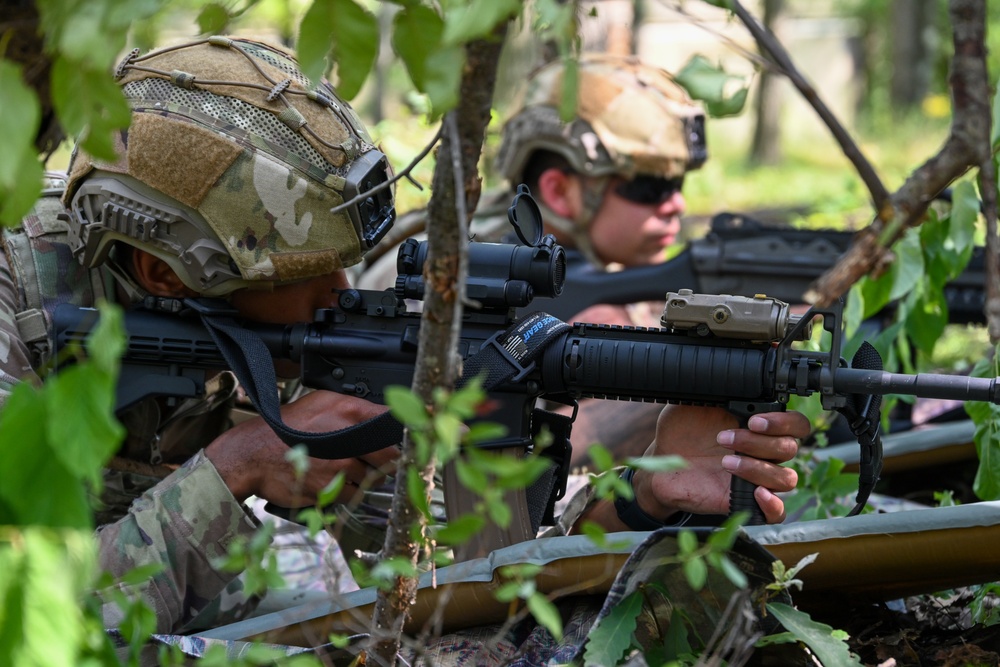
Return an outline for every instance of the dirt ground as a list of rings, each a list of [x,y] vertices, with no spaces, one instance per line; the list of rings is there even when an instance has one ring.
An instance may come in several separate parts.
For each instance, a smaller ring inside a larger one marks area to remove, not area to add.
[[[850,635],[848,643],[852,652],[859,656],[866,666],[891,667],[1000,667],[1000,625],[987,626],[972,623],[970,608],[974,589],[961,589],[944,595],[915,597],[883,604],[846,610],[841,614],[814,615],[814,619],[843,630]],[[997,605],[997,598],[988,598],[986,604]]]

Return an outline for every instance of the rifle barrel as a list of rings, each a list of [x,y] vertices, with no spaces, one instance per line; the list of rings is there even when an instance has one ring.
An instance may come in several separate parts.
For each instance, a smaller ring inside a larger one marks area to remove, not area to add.
[[[906,375],[874,370],[843,368],[835,370],[833,383],[836,393],[877,394],[901,394],[932,398],[968,401],[981,401],[1000,404],[1000,393],[995,378],[983,378],[929,374]]]

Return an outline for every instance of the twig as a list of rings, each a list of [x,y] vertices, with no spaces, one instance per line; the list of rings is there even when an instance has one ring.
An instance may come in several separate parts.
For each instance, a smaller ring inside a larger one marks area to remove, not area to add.
[[[883,260],[885,248],[900,238],[907,229],[921,223],[933,198],[957,178],[973,167],[981,165],[990,158],[989,120],[990,116],[989,83],[985,60],[985,0],[949,0],[949,12],[953,29],[954,51],[949,79],[954,112],[949,136],[939,152],[914,171],[899,190],[891,197],[889,209],[879,209],[880,215],[868,228],[859,233],[851,247],[832,269],[818,279],[805,297],[809,302],[827,306],[845,293],[855,282]],[[987,289],[995,289],[995,285],[987,285]]]
[[[877,211],[883,212],[890,203],[890,197],[888,192],[871,165],[862,153],[856,143],[821,99],[815,89],[801,74],[795,66],[787,52],[774,36],[751,15],[747,11],[738,0],[729,0],[733,11],[751,33],[761,48],[773,59],[828,127],[844,153],[856,168],[872,196],[873,203]]]
[[[788,75],[777,63],[764,57],[744,47],[731,38],[707,24],[707,22],[693,15],[677,2],[671,2],[667,0],[657,0],[660,5],[666,9],[684,17],[689,23],[703,30],[725,44],[736,53],[762,68],[777,73]]]
[[[405,177],[419,189],[423,189],[421,185],[410,176],[410,172],[424,159],[442,137],[443,126],[438,128],[438,131],[432,139],[409,165],[405,169],[388,180],[371,189],[365,191],[350,200],[345,202],[330,209],[330,214],[336,214],[350,207],[367,199],[373,194],[389,187],[398,181]]]

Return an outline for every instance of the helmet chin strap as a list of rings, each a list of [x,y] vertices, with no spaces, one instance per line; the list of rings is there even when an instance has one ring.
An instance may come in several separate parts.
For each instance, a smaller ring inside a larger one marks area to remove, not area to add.
[[[600,269],[606,268],[607,264],[599,259],[590,240],[589,229],[609,187],[611,179],[610,175],[593,176],[581,174],[575,174],[581,179],[582,205],[576,217],[572,218],[559,215],[541,201],[537,201],[545,222],[560,231],[571,236],[576,244],[576,248],[591,264]]]
[[[127,296],[130,305],[142,304],[148,296],[150,296],[149,292],[139,285],[125,269],[114,258],[110,258],[102,264],[111,273],[120,289]]]

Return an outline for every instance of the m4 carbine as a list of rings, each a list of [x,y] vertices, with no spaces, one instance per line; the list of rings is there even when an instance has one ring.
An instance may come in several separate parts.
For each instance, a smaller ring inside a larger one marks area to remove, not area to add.
[[[840,357],[842,338],[841,304],[811,310],[800,318],[791,314],[788,305],[774,298],[695,294],[687,289],[667,294],[661,329],[580,323],[570,326],[544,313],[515,321],[513,311],[527,305],[536,294],[556,294],[561,276],[560,248],[548,240],[536,246],[473,243],[470,249],[470,291],[482,308],[465,312],[458,350],[468,367],[482,352],[500,356],[515,369],[488,390],[502,408],[487,418],[506,425],[510,436],[496,446],[531,448],[539,417],[534,405],[540,396],[567,403],[583,397],[726,407],[744,420],[753,414],[783,409],[791,396],[819,393],[824,408],[845,412],[863,448],[860,483],[855,512],[861,511],[881,469],[878,402],[881,395],[890,393],[1000,403],[997,380],[927,374],[909,375],[883,372],[875,349],[865,345],[850,365]],[[236,328],[262,342],[270,356],[299,362],[304,385],[382,402],[387,385],[411,385],[421,314],[407,309],[406,300],[422,297],[425,245],[414,241],[402,249],[396,290],[380,291],[342,290],[336,307],[317,311],[314,321],[284,326],[239,322]],[[187,316],[137,308],[126,313],[127,345],[121,372],[119,408],[146,396],[190,397],[203,393],[205,374],[233,364],[231,356],[221,355],[212,319],[234,317],[226,304],[201,300],[185,300]],[[62,305],[54,313],[57,347],[84,341],[97,314],[92,310]],[[307,441],[311,455],[323,458],[346,458],[399,442],[388,436],[374,444],[361,437],[340,438],[333,445]],[[808,351],[798,344],[818,318],[831,338],[828,351]],[[751,486],[736,479],[730,509],[755,509]],[[529,363],[517,354],[538,330],[550,337]],[[495,546],[532,537],[538,525],[535,517],[520,534],[502,538]],[[564,482],[568,452],[555,468]],[[763,520],[758,508],[753,521]]]
[[[713,217],[710,230],[704,237],[689,241],[686,248],[674,258],[664,263],[609,272],[596,268],[572,250],[567,251],[568,261],[566,285],[558,299],[539,301],[535,306],[567,321],[588,307],[597,304],[622,304],[662,300],[666,291],[687,288],[699,293],[745,295],[764,294],[791,304],[804,303],[803,296],[811,284],[835,264],[851,245],[854,233],[827,229],[811,230],[769,226],[746,216],[721,213]],[[985,285],[984,247],[976,247],[964,272],[946,285],[944,292],[951,323],[984,323]]]

